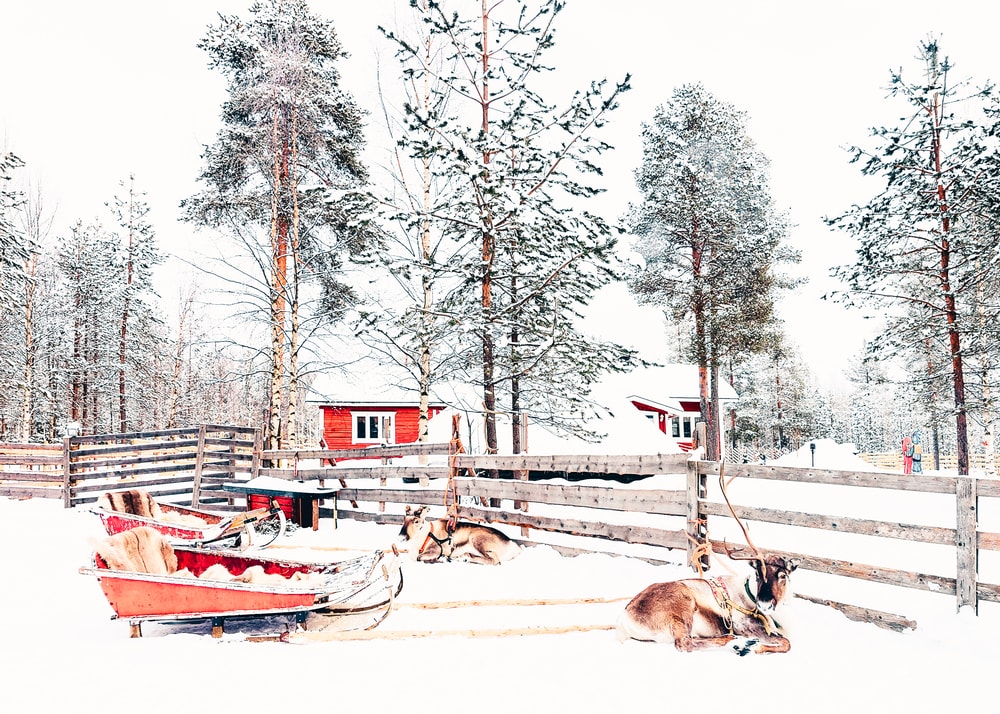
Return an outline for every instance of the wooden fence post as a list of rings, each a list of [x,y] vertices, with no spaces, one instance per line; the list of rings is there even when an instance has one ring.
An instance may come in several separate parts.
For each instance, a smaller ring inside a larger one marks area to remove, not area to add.
[[[706,476],[700,472],[698,460],[691,459],[687,462],[686,497],[688,548],[688,561],[693,570],[698,570],[696,563],[700,563],[701,569],[706,570],[710,567],[708,554],[699,552],[699,547],[707,542],[708,527],[707,522],[707,516],[702,512],[701,501],[707,494],[707,485]]]
[[[253,454],[251,462],[249,478],[252,479],[258,477],[261,466],[263,443],[263,437],[261,429],[254,429],[254,436]]]
[[[977,527],[978,495],[976,479],[968,476],[959,476],[956,480],[956,507],[957,511],[956,532],[957,569],[956,584],[957,607],[960,611],[963,606],[970,606],[974,613],[978,613],[977,582],[978,558]]]
[[[199,507],[202,476],[204,464],[205,454],[206,426],[203,424],[199,426],[198,433],[197,449],[192,491],[192,500],[191,504],[194,509]]]
[[[63,442],[63,486],[64,508],[72,508],[72,497],[71,490],[72,486],[70,449],[71,437],[64,437]]]

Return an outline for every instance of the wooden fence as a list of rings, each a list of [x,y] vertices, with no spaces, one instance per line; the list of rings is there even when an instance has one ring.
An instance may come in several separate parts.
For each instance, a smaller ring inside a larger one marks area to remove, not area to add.
[[[0,444],[0,495],[19,498],[34,497],[62,499],[66,507],[92,502],[103,492],[124,488],[142,488],[154,495],[190,505],[211,504],[223,510],[232,508],[232,494],[221,491],[222,483],[250,476],[260,452],[260,444],[255,429],[228,426],[202,425],[197,427],[145,432],[65,438],[62,445]]]
[[[804,572],[953,596],[959,607],[977,608],[981,602],[1000,603],[1000,480],[927,474],[905,476],[900,473],[843,471],[692,461],[686,455],[598,456],[476,456],[457,453],[454,444],[416,444],[348,450],[262,451],[254,429],[205,425],[191,429],[67,439],[61,448],[0,445],[0,496],[62,498],[67,507],[94,501],[101,491],[141,486],[155,495],[226,510],[238,507],[220,484],[259,475],[291,480],[320,480],[339,489],[335,500],[320,511],[322,516],[400,524],[405,505],[429,505],[475,522],[504,524],[521,529],[522,537],[570,552],[603,551],[637,548],[661,561],[703,555],[698,546],[706,542],[715,553],[744,540],[717,483],[723,467],[734,512],[750,526],[756,546],[796,559]],[[864,554],[883,552],[886,541],[917,551],[900,554],[899,561],[871,563]],[[934,499],[934,512],[950,514],[942,523],[920,512],[921,499]],[[850,537],[857,557],[836,555],[843,537]],[[907,509],[903,515],[875,513],[875,506],[886,503]],[[828,503],[847,503],[850,513],[829,513]],[[850,489],[851,499],[830,498],[831,489]]]
[[[744,539],[722,494],[719,462],[689,461],[686,455],[613,456],[474,456],[457,454],[444,463],[422,466],[340,466],[297,471],[298,478],[338,479],[341,485],[332,509],[321,509],[323,515],[389,524],[401,523],[404,505],[437,505],[441,517],[455,498],[454,512],[463,520],[517,526],[534,542],[546,542],[546,534],[569,537],[549,544],[572,553],[601,550],[600,541],[684,551],[689,559],[696,557],[699,544],[707,542],[716,554]],[[981,554],[1000,552],[1000,481],[994,479],[808,469],[745,464],[724,466],[734,513],[752,529],[756,546],[798,560],[800,570],[956,597],[957,606],[977,609],[981,601],[1000,603],[1000,564],[987,575],[980,574]],[[933,511],[947,515],[945,523],[917,521],[925,516],[912,509],[914,523],[896,515],[862,518],[853,513],[811,512],[795,505],[830,502],[829,488],[851,489],[850,498],[833,499],[864,512],[879,502],[906,507],[904,493],[947,500]],[[886,539],[921,551],[909,558],[917,565],[901,566],[892,562],[873,563],[825,554],[844,535],[862,540],[854,549],[862,554],[886,550],[873,545]],[[534,479],[539,475],[590,476],[615,480],[578,483]],[[791,498],[790,508],[776,508],[775,484],[807,495]],[[979,530],[980,501],[988,502],[993,530]],[[290,479],[291,470],[262,468],[261,474]],[[423,445],[424,454],[444,453],[447,445]],[[337,452],[307,452],[314,458],[346,458]],[[932,546],[944,547],[951,555],[942,559],[929,553]],[[632,478],[657,476],[654,488]],[[747,484],[763,486],[762,492],[753,494]],[[507,478],[485,478],[491,471]],[[809,542],[809,551],[795,545]]]

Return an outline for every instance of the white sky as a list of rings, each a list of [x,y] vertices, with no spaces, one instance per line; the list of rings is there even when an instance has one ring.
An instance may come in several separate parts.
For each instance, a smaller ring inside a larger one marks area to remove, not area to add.
[[[603,200],[610,218],[620,214],[635,196],[632,172],[641,159],[640,126],[679,84],[701,80],[712,93],[749,113],[751,134],[771,161],[772,193],[779,208],[787,209],[794,224],[793,244],[804,253],[803,271],[812,281],[783,305],[788,330],[819,377],[833,380],[861,345],[868,323],[818,298],[834,285],[825,277],[830,266],[852,260],[851,243],[823,226],[822,216],[836,214],[871,192],[841,146],[865,141],[868,126],[896,123],[904,108],[884,101],[891,67],[919,71],[914,59],[918,43],[932,31],[941,35],[943,49],[956,64],[954,78],[1000,79],[1000,56],[995,52],[996,5],[982,1],[870,0],[820,4],[799,1],[675,3],[634,0],[570,0],[557,27],[557,46],[549,59],[556,68],[555,82],[566,94],[593,79],[619,80],[630,71],[633,89],[624,96],[605,137],[618,149],[605,159],[608,193]],[[251,0],[178,0],[168,3],[141,3],[130,0],[35,0],[29,3],[5,2],[0,10],[0,145],[28,162],[26,174],[41,188],[48,207],[57,209],[54,234],[64,234],[72,223],[107,217],[104,205],[118,190],[118,182],[134,172],[139,189],[146,190],[161,247],[168,253],[187,254],[194,243],[191,226],[177,222],[179,201],[195,192],[202,147],[214,141],[224,89],[223,77],[207,68],[206,55],[194,46],[219,13],[246,15]],[[375,27],[407,16],[407,0],[313,0],[313,10],[332,19],[351,58],[341,65],[344,83],[371,113],[370,150],[374,162],[380,150],[375,69],[380,55],[385,80],[393,76],[392,54]],[[164,273],[162,294],[166,312],[177,302],[177,272]],[[636,325],[636,343],[658,339],[648,325]]]

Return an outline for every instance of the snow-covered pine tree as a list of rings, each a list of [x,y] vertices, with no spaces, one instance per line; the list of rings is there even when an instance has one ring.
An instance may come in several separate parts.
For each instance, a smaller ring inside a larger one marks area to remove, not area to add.
[[[0,154],[0,309],[7,310],[20,302],[17,298],[18,288],[22,283],[25,264],[29,257],[24,235],[15,220],[15,212],[24,200],[23,192],[14,187],[12,183],[15,170],[24,166],[23,161],[11,152]]]
[[[341,85],[337,62],[345,54],[331,22],[312,13],[304,0],[264,0],[251,6],[249,17],[223,16],[198,45],[210,55],[210,66],[227,76],[229,96],[223,107],[223,125],[215,144],[204,151],[203,191],[181,203],[187,218],[194,223],[229,230],[249,253],[246,265],[235,266],[228,278],[233,285],[255,284],[246,300],[263,316],[270,336],[268,448],[275,448],[294,435],[294,407],[299,379],[297,359],[308,335],[339,320],[356,297],[341,276],[346,255],[362,250],[371,235],[363,218],[369,207],[360,191],[368,177],[359,156],[363,143],[360,109]],[[302,291],[307,284],[313,287],[313,299],[306,301]]]
[[[798,255],[784,244],[786,227],[782,216],[773,207],[768,186],[766,161],[747,134],[745,115],[712,95],[697,83],[676,88],[669,103],[657,109],[652,123],[643,126],[644,156],[635,178],[644,200],[632,209],[632,228],[637,239],[636,248],[646,262],[630,282],[631,289],[643,303],[660,306],[669,320],[690,322],[688,354],[699,367],[702,416],[708,425],[708,457],[718,458],[719,432],[718,406],[712,395],[720,366],[732,359],[738,361],[773,344],[773,306],[777,289],[792,284],[776,272],[780,263],[798,261]]]
[[[144,422],[143,411],[139,408],[140,386],[151,384],[151,356],[159,353],[160,331],[154,327],[157,321],[154,306],[147,301],[156,294],[152,283],[153,269],[164,260],[157,246],[153,227],[147,220],[150,209],[145,200],[145,193],[136,189],[134,176],[130,176],[127,182],[119,182],[124,195],[116,195],[109,206],[124,235],[119,236],[118,264],[120,281],[118,300],[120,304],[118,352],[118,431],[125,432],[141,427]],[[136,407],[130,420],[130,404]],[[139,379],[139,374],[146,374],[144,379]],[[134,392],[129,395],[129,384]]]
[[[83,433],[111,433],[116,389],[118,332],[121,316],[117,270],[108,266],[117,266],[117,242],[99,223],[86,226],[78,222],[71,229],[69,235],[61,238],[58,250],[66,321],[65,332],[68,339],[66,359],[70,387],[68,415],[71,421],[80,423]]]
[[[427,112],[419,105],[408,104],[409,123],[420,135],[409,144],[433,159],[449,190],[439,195],[432,212],[455,259],[449,266],[454,285],[436,301],[435,310],[452,323],[452,344],[464,363],[480,371],[465,378],[481,384],[486,450],[498,450],[496,419],[506,393],[517,440],[521,414],[571,430],[585,429],[578,415],[587,402],[590,385],[603,371],[626,368],[633,357],[629,351],[589,339],[579,327],[579,313],[599,287],[615,277],[615,228],[588,210],[585,200],[599,192],[589,181],[599,170],[593,160],[609,147],[595,137],[629,81],[612,86],[597,81],[560,109],[547,102],[534,88],[547,68],[541,58],[554,42],[554,22],[563,2],[547,0],[535,4],[482,2],[476,10],[453,10],[442,2],[411,0],[411,5],[433,42],[443,42],[455,63],[429,67],[422,47],[399,40],[405,76],[420,81],[430,73],[435,79],[433,90],[447,95],[447,103],[434,101]]]
[[[952,67],[935,38],[920,43],[921,77],[907,82],[901,71],[891,73],[890,96],[909,108],[898,126],[873,129],[873,147],[852,147],[852,160],[862,162],[862,174],[882,178],[886,187],[869,201],[827,221],[859,241],[856,263],[838,267],[833,273],[847,284],[847,291],[838,296],[849,304],[862,303],[887,312],[887,329],[873,343],[873,353],[883,359],[900,355],[910,359],[913,396],[933,412],[932,401],[944,379],[948,381],[954,415],[959,474],[969,474],[968,414],[970,407],[966,371],[969,359],[984,358],[995,351],[997,326],[1000,310],[994,289],[990,299],[982,300],[981,285],[997,286],[1000,244],[1000,164],[992,86],[973,89],[967,81],[954,82],[950,76]],[[991,326],[987,333],[978,333],[984,323]]]

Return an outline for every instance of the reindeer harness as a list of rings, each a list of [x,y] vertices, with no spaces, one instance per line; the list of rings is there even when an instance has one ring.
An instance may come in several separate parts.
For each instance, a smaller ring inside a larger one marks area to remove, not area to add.
[[[758,620],[762,625],[767,635],[773,634],[779,627],[778,623],[760,610],[756,598],[751,591],[750,584],[749,576],[744,582],[744,590],[749,599],[755,605],[752,610],[746,608],[731,598],[724,581],[710,577],[707,581],[723,613],[722,619],[729,635],[734,634],[732,622],[732,611],[735,610],[747,616]]]
[[[423,553],[431,541],[433,541],[438,545],[441,552],[439,557],[445,556],[444,544],[451,544],[452,538],[452,532],[449,527],[448,534],[445,538],[438,539],[433,533],[433,530],[429,531],[423,543],[418,551],[418,555]]]

